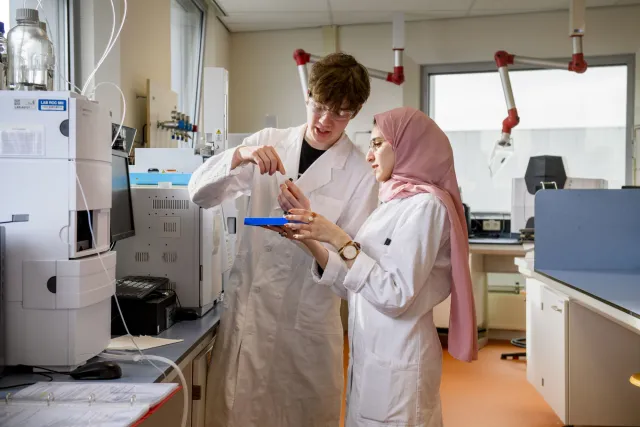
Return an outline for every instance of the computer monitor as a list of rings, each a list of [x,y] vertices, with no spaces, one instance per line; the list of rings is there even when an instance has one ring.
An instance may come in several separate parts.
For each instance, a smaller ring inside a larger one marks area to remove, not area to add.
[[[110,230],[111,228],[111,242],[112,244],[118,241],[135,235],[133,211],[131,196],[129,170],[129,159],[127,153],[117,150],[112,150],[112,196],[111,219]]]
[[[114,149],[118,149],[122,151],[126,151],[130,153],[134,143],[137,132],[137,129],[125,126],[121,126],[116,123],[112,123],[112,139],[115,138],[115,142],[112,147]],[[115,137],[119,130],[120,132],[117,138]]]

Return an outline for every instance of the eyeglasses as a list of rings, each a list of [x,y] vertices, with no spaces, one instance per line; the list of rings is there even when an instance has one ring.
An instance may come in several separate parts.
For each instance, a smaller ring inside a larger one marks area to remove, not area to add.
[[[339,113],[335,113],[325,106],[317,103],[311,98],[309,98],[307,104],[313,113],[318,116],[322,116],[327,113],[332,120],[339,121],[346,121],[351,119],[355,115],[356,111],[344,110],[340,110]]]

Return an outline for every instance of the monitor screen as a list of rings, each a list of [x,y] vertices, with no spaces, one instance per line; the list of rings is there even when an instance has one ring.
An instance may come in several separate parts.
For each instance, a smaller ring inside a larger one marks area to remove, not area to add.
[[[112,138],[114,138],[117,132],[120,131],[119,137],[113,147],[119,149],[123,151],[131,152],[135,139],[137,133],[137,129],[125,126],[121,126],[115,123],[112,123]]]
[[[135,235],[129,176],[129,159],[127,153],[116,150],[112,150],[112,196],[111,219],[111,240],[112,244],[118,241]]]

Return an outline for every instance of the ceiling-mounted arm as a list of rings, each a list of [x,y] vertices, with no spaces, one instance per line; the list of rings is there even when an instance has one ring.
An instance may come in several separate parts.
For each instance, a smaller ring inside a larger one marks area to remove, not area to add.
[[[366,68],[370,77],[380,79],[399,85],[403,84],[405,79],[404,74],[403,60],[404,44],[404,14],[395,14],[393,22],[393,37],[394,67],[393,72],[389,72],[371,68]],[[302,48],[294,51],[293,57],[296,62],[303,93],[305,97],[308,92],[308,77],[307,64],[317,62],[323,57],[305,52]]]
[[[573,53],[572,58],[569,62],[547,60],[511,54],[505,51],[499,51],[495,53],[494,57],[500,76],[508,114],[502,123],[502,131],[501,136],[493,150],[490,161],[490,168],[492,176],[505,161],[508,154],[502,154],[503,158],[498,160],[496,165],[496,154],[501,150],[512,150],[511,130],[518,125],[520,120],[516,106],[508,70],[509,65],[518,64],[533,65],[548,68],[562,69],[578,73],[583,73],[587,70],[588,65],[584,58],[582,47],[582,38],[585,33],[585,24],[584,20],[585,10],[585,0],[571,0],[569,34],[572,40]]]

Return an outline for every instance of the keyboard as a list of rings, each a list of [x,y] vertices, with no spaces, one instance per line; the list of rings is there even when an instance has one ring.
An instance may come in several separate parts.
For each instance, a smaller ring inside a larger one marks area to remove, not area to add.
[[[116,280],[116,295],[118,298],[133,299],[137,299],[141,300],[146,298],[150,293],[158,289],[169,289],[169,279],[165,277],[139,276],[127,276]]]

